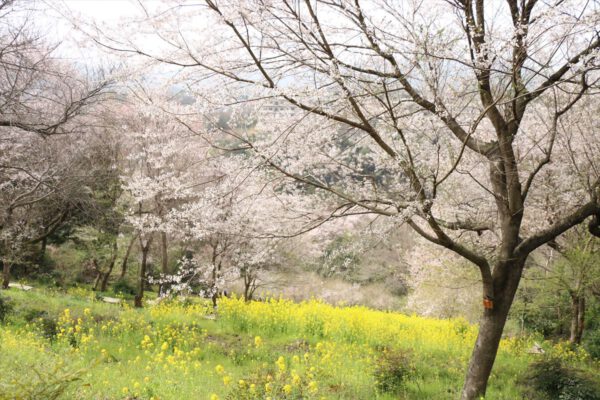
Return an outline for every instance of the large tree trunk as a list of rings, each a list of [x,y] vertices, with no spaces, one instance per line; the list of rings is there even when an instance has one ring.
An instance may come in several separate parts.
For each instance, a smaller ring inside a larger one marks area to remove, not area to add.
[[[477,400],[485,396],[488,381],[497,353],[500,341],[510,308],[512,304],[521,276],[525,259],[495,267],[503,269],[504,273],[494,274],[494,300],[491,304],[492,308],[484,308],[483,314],[480,323],[478,336],[471,357],[461,397],[462,400]]]
[[[585,299],[584,295],[571,294],[572,301],[571,308],[571,316],[570,337],[569,342],[575,344],[580,344],[582,337],[584,329],[585,315]]]

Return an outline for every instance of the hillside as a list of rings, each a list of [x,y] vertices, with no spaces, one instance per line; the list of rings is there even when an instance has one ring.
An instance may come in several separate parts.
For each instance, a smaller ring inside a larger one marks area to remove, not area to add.
[[[140,309],[131,308],[125,301],[121,305],[109,304],[97,300],[94,293],[80,288],[62,292],[36,288],[28,292],[12,289],[9,293],[12,308],[0,330],[0,398],[5,399],[376,399],[452,399],[457,397],[463,381],[464,369],[476,336],[476,327],[461,319],[439,320],[378,311],[362,307],[335,307],[315,300],[299,303],[278,299],[249,303],[233,298],[221,298],[216,315],[208,304],[196,299],[166,302]],[[522,380],[530,364],[542,355],[528,353],[534,339],[503,339],[486,399],[513,399],[522,397]],[[546,351],[589,371],[592,367],[583,351],[571,352],[560,345],[548,346]]]

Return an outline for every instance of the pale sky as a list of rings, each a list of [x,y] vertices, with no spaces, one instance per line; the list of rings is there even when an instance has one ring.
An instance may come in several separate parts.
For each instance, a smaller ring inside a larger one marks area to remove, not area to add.
[[[134,1],[128,0],[65,0],[63,1],[49,0],[48,4],[64,4],[74,11],[88,17],[103,21],[108,21],[117,19],[122,16],[132,15],[139,11],[139,8]]]
[[[79,16],[87,22],[106,23],[116,23],[119,19],[133,16],[141,11],[136,1],[132,0],[41,0],[41,6],[49,11],[36,15],[36,26],[47,34],[49,43],[61,43],[56,53],[61,57],[85,64],[96,64],[101,59],[107,59],[111,57],[102,52],[95,46],[85,42],[81,33],[77,31],[69,21],[70,18]]]

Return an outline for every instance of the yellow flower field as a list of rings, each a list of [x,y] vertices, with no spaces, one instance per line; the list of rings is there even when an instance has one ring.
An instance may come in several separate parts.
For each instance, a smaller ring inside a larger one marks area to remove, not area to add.
[[[248,303],[236,298],[221,298],[216,316],[208,304],[202,301],[166,302],[141,310],[100,303],[83,294],[68,295],[48,292],[41,294],[14,293],[18,311],[0,330],[0,398],[5,399],[249,399],[454,399],[460,389],[467,360],[478,329],[461,319],[439,320],[372,310],[362,307],[335,307],[316,300],[299,303],[278,299]],[[508,399],[519,395],[518,379],[534,356],[525,351],[533,343],[527,338],[511,338],[503,341],[488,393],[489,399]],[[553,350],[574,362],[585,362],[585,353],[558,346]],[[36,314],[31,308],[35,303],[47,307]],[[36,295],[48,299],[44,305]]]

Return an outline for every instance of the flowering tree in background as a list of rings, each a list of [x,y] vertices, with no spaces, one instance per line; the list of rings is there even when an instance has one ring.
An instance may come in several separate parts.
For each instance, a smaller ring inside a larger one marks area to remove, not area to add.
[[[203,173],[202,166],[207,146],[191,140],[185,128],[163,112],[160,106],[169,100],[158,88],[153,98],[153,104],[143,90],[132,92],[129,100],[123,106],[123,128],[128,132],[123,156],[124,170],[123,180],[125,189],[129,196],[130,209],[128,219],[139,241],[142,252],[142,261],[138,278],[138,293],[136,297],[136,305],[141,306],[147,271],[148,256],[153,241],[160,241],[162,274],[168,273],[167,239],[170,232],[169,213],[194,197],[197,186],[202,185]]]
[[[258,283],[261,270],[271,266],[277,262],[277,247],[282,238],[275,238],[272,232],[274,221],[280,215],[277,211],[283,196],[268,189],[254,186],[256,177],[239,180],[240,175],[229,175],[228,164],[239,172],[237,162],[224,158],[219,158],[219,165],[214,167],[214,171],[218,171],[219,179],[210,183],[190,202],[176,211],[171,216],[173,225],[172,230],[182,233],[189,248],[194,249],[196,254],[192,257],[184,257],[181,265],[188,266],[174,277],[164,277],[173,280],[180,284],[184,283],[187,289],[191,289],[191,285],[198,285],[202,288],[202,294],[212,298],[215,308],[217,304],[217,298],[234,279],[241,278],[243,282],[245,299],[251,299]],[[285,219],[278,219],[279,224],[285,223]]]
[[[466,376],[462,399],[475,399],[484,395],[507,317],[528,255],[573,227],[588,221],[591,234],[598,234],[600,219],[597,121],[589,117],[598,113],[599,21],[598,3],[577,1],[540,2],[536,0],[492,2],[482,0],[414,1],[371,0],[295,1],[266,2],[261,0],[225,1],[206,0],[198,6],[142,4],[149,29],[140,34],[104,35],[99,39],[107,48],[138,55],[183,69],[182,77],[192,86],[207,107],[228,105],[242,113],[243,106],[254,109],[259,123],[236,129],[219,126],[201,133],[214,147],[222,146],[223,137],[255,156],[262,165],[301,187],[323,193],[323,219],[359,214],[383,216],[396,223],[405,223],[426,240],[450,250],[477,267],[482,281],[483,309],[478,336]],[[156,44],[148,48],[148,36],[152,36]]]
[[[222,138],[217,142],[210,141],[205,133],[221,129],[231,129],[235,131],[255,125],[250,109],[213,110],[203,102],[184,104],[181,93],[168,95],[172,88],[164,87],[145,88],[135,84],[123,107],[123,127],[128,133],[126,137],[123,181],[130,205],[128,220],[139,237],[142,253],[142,263],[138,277],[138,294],[136,304],[141,307],[145,281],[159,284],[161,294],[196,292],[212,299],[215,306],[218,298],[234,280],[241,279],[244,287],[244,298],[250,299],[259,283],[262,270],[277,264],[279,243],[287,237],[308,229],[319,221],[309,217],[315,199],[308,195],[299,196],[299,191],[269,170],[261,170],[262,161],[257,161],[236,138]],[[159,277],[152,277],[146,266],[151,245],[161,239],[161,256],[163,266]],[[181,248],[184,254],[178,261],[175,271],[167,270],[166,237]]]
[[[470,265],[458,256],[439,249],[431,248],[425,243],[421,243],[411,250],[409,256],[418,261],[410,263],[408,283],[411,289],[407,297],[407,309],[418,314],[440,318],[455,318],[460,316],[472,321],[479,317],[481,305],[480,296],[474,296],[474,293],[481,293],[481,282],[477,271]]]
[[[2,216],[0,220],[0,251],[3,263],[3,286],[8,288],[11,264],[33,261],[42,262],[47,241],[54,233],[68,225],[75,225],[86,222],[105,220],[103,225],[110,230],[114,221],[113,209],[104,204],[116,177],[113,169],[114,163],[111,153],[114,149],[111,143],[105,141],[106,136],[89,132],[44,138],[34,135],[15,132],[6,132],[1,136],[6,141],[1,145],[4,153],[0,154],[0,185],[2,189],[0,193]],[[34,245],[41,245],[38,256],[31,254]]]
[[[3,21],[0,27],[0,249],[0,262],[3,266],[3,287],[8,287],[11,263],[22,258],[24,246],[41,242],[44,249],[46,238],[62,225],[71,214],[77,203],[86,197],[82,183],[90,175],[80,174],[80,167],[85,164],[83,133],[98,125],[101,100],[106,96],[107,80],[90,79],[68,63],[54,56],[55,47],[45,41],[32,22],[36,11],[20,2],[4,0],[0,2],[0,17]],[[72,136],[71,141],[59,136],[67,134]]]
[[[547,265],[542,272],[542,278],[545,282],[548,289],[566,293],[570,301],[570,317],[569,342],[580,345],[583,334],[585,323],[586,300],[600,287],[600,241],[584,229],[580,228],[572,231],[558,242],[552,244],[552,248]]]

